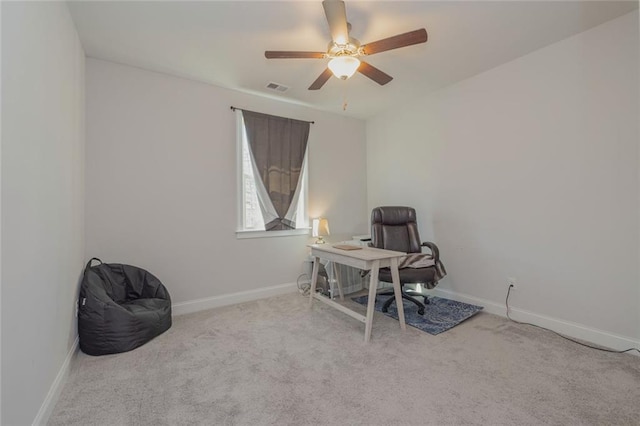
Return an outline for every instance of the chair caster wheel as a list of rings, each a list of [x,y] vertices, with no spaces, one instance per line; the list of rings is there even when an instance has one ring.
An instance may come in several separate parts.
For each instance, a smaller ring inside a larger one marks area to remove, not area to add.
[[[424,304],[430,304],[430,302],[427,296],[426,296],[423,298]]]
[[[419,308],[418,310],[418,314],[420,315],[424,315],[425,311],[425,309],[423,308]]]

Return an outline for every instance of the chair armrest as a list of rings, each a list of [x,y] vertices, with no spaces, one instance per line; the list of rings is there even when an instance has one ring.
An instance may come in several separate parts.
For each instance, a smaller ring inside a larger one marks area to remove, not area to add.
[[[427,247],[430,249],[435,261],[438,262],[439,260],[439,250],[435,243],[429,242],[423,242],[420,247]]]

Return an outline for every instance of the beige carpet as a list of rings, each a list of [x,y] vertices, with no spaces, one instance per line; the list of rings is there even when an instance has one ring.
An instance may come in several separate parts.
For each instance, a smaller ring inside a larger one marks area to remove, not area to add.
[[[49,425],[465,425],[640,425],[640,357],[604,353],[573,344],[545,331],[509,322],[498,316],[481,313],[449,331],[435,337],[410,327],[402,333],[396,321],[376,312],[371,343],[363,343],[364,325],[340,312],[317,302],[309,312],[306,299],[298,293],[174,318],[174,325],[168,332],[132,352],[100,357],[79,354],[50,420]],[[359,304],[348,302],[355,309],[365,312]]]

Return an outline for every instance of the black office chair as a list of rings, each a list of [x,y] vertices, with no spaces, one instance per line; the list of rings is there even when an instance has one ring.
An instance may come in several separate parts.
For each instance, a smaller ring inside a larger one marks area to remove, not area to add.
[[[416,218],[416,210],[410,207],[392,206],[385,206],[373,209],[371,217],[371,247],[404,252],[409,254],[422,253],[422,247],[428,247],[431,251],[434,262],[433,266],[418,268],[405,267],[399,269],[399,278],[402,290],[402,298],[410,301],[417,305],[419,314],[424,315],[425,305],[429,303],[427,296],[415,291],[403,289],[405,284],[421,284],[428,289],[433,289],[446,274],[444,267],[440,261],[438,247],[432,242],[420,242]],[[391,272],[389,268],[380,268],[379,273],[379,281],[392,283]],[[382,311],[387,312],[390,305],[394,302],[395,298],[391,297],[383,304]],[[383,292],[378,295],[393,295],[393,289],[389,292]],[[417,300],[413,296],[423,297],[424,304]]]

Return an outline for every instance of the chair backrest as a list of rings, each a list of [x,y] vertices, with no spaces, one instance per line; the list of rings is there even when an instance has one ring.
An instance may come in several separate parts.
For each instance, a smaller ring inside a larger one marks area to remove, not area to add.
[[[410,253],[421,253],[421,243],[416,220],[416,210],[410,207],[396,206],[383,206],[372,209],[371,218],[371,235],[373,247]]]

